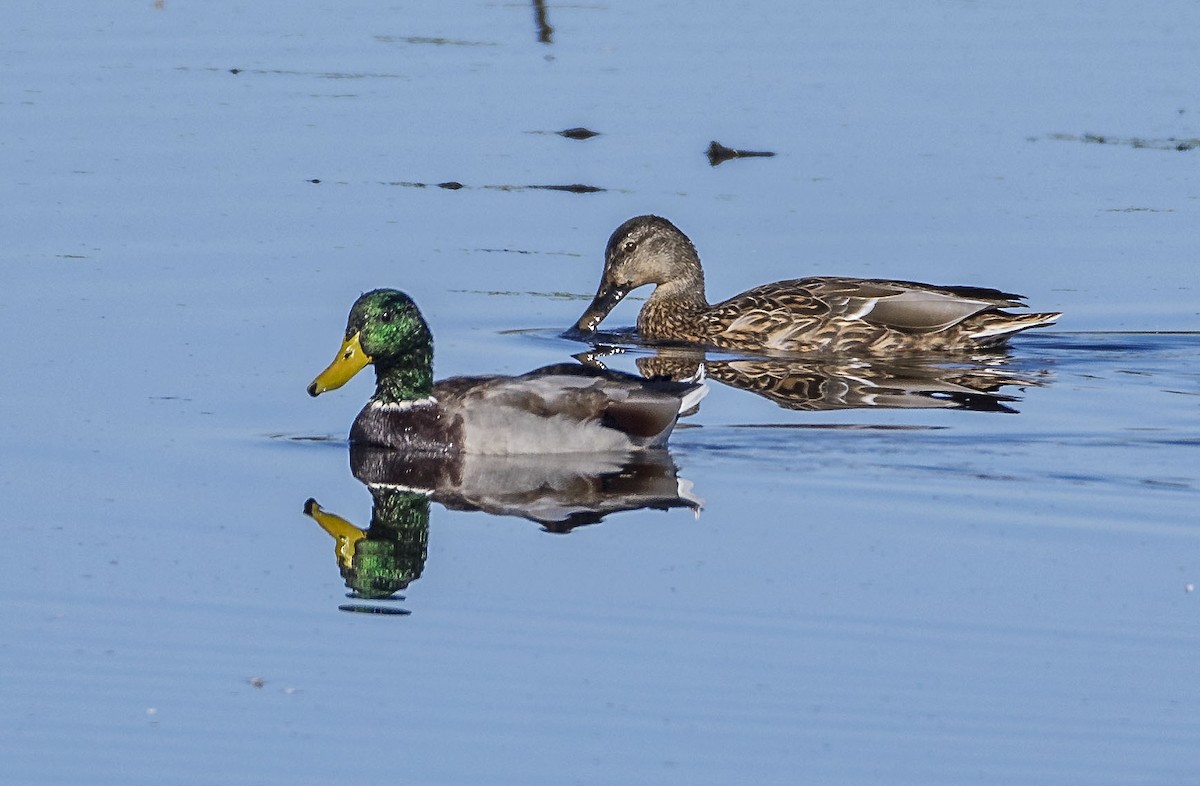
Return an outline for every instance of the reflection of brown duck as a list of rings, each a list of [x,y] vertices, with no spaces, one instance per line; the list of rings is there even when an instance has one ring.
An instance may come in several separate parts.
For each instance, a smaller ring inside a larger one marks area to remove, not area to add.
[[[708,379],[762,396],[783,408],[810,411],[862,408],[944,408],[1002,412],[1015,412],[1006,404],[1021,400],[1017,397],[999,392],[1005,386],[1041,386],[1044,381],[984,362],[950,364],[914,357],[887,360],[854,358],[792,359],[755,357],[748,358],[706,359],[703,352],[678,348],[663,348],[654,356],[639,357],[635,364],[645,377],[683,378],[703,364]],[[582,362],[602,364],[596,352],[577,356]],[[993,355],[993,361],[1003,356]]]

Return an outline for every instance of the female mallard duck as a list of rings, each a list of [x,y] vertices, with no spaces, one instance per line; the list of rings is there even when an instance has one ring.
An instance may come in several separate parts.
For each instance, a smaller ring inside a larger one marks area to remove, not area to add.
[[[955,286],[941,287],[903,281],[831,277],[817,277],[780,281],[758,287],[711,306],[705,298],[703,273],[697,252],[686,235],[666,219],[648,215],[630,219],[617,228],[607,243],[604,270],[595,298],[575,325],[576,332],[591,333],[628,292],[647,283],[657,285],[639,313],[636,326],[642,339],[689,342],[722,348],[756,351],[855,353],[970,349],[999,345],[1016,332],[1053,323],[1061,313],[1009,313],[1001,308],[1023,306],[1022,297],[988,288]]]
[[[432,369],[432,335],[414,302],[402,292],[382,288],[360,296],[350,311],[343,344],[333,362],[306,389],[312,397],[341,386],[369,363],[376,367],[376,392],[354,421],[350,434],[351,442],[424,453],[516,454],[624,451],[664,446],[680,412],[693,408],[708,390],[703,382],[650,381],[631,375],[570,364],[550,366],[519,376],[453,377],[434,383]]]

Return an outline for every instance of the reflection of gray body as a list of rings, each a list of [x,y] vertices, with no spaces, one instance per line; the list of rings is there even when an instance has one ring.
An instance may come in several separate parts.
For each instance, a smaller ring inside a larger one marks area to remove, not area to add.
[[[351,467],[356,478],[374,489],[383,486],[423,493],[449,508],[523,517],[543,524],[548,530],[563,531],[582,524],[594,523],[611,513],[631,509],[686,507],[698,511],[702,501],[691,493],[691,483],[676,476],[676,468],[668,452],[659,450],[601,454],[488,456],[468,454],[439,456],[408,455],[398,451],[356,444],[351,446]]]

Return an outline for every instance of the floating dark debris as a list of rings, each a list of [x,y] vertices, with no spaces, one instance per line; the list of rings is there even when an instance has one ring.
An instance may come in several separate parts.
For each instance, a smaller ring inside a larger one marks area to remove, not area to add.
[[[506,191],[542,190],[559,191],[582,194],[605,192],[606,188],[583,184],[568,184],[564,185],[548,184],[514,185],[498,185],[468,186],[456,181],[448,181],[436,184],[432,184],[410,181],[386,181],[384,185],[414,188],[426,188],[431,186],[449,190],[456,190],[473,188]]]
[[[272,433],[266,435],[266,439],[279,440],[285,440],[295,442],[330,443],[345,443],[345,438],[331,435],[297,435],[282,433]]]
[[[585,140],[600,135],[599,133],[583,127],[576,127],[557,132],[558,134],[569,139],[578,140]]]
[[[532,185],[526,186],[523,188],[557,191],[562,191],[581,194],[586,193],[595,193],[607,191],[604,188],[582,184],[572,184],[568,185]]]
[[[1115,145],[1137,148],[1185,152],[1200,147],[1200,138],[1182,138],[1170,137],[1158,139],[1152,139],[1136,137],[1119,137],[1090,133],[1079,135],[1055,133],[1045,137],[1057,141],[1070,141],[1088,144]]]
[[[403,43],[415,45],[427,45],[473,47],[492,47],[498,44],[490,42],[443,38],[443,37],[375,35],[375,40],[381,43]]]
[[[557,291],[553,292],[531,291],[497,290],[480,290],[458,289],[449,291],[457,293],[485,295],[491,297],[531,297],[554,300],[571,301],[587,301],[591,299],[591,295],[584,295],[576,293]],[[522,328],[512,330],[500,331],[501,334],[523,334],[531,330]],[[518,251],[513,253],[532,254],[541,252]],[[540,329],[532,329],[535,333]]]
[[[343,604],[338,606],[339,610],[346,612],[379,615],[404,616],[411,615],[412,612],[406,609],[362,604]]]
[[[747,151],[730,148],[714,140],[710,144],[706,152],[710,165],[714,167],[730,159],[750,157],[772,157],[776,155],[774,152],[766,151]]]
[[[400,74],[390,73],[350,72],[319,72],[283,69],[248,69],[235,67],[226,69],[219,67],[204,67],[193,70],[206,71],[225,71],[233,75],[247,74],[260,75],[274,75],[311,77],[323,79],[345,80],[360,79],[395,79],[402,78]],[[175,69],[181,71],[189,71],[194,69],[184,66],[180,66]]]
[[[533,0],[533,4],[535,13],[535,24],[537,28],[537,39],[540,43],[547,44],[551,44],[554,29],[548,22],[546,9],[544,0]]]

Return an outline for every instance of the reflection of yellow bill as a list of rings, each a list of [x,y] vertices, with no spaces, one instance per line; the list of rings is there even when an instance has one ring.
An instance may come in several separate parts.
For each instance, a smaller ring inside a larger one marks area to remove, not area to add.
[[[335,539],[336,543],[335,549],[339,563],[348,568],[352,563],[357,543],[365,537],[366,533],[346,520],[321,508],[315,500],[309,499],[305,506],[305,513],[312,518],[330,535]]]
[[[308,387],[308,393],[313,396],[341,387],[372,361],[362,349],[358,332],[344,341],[337,355],[327,368],[318,375]]]

